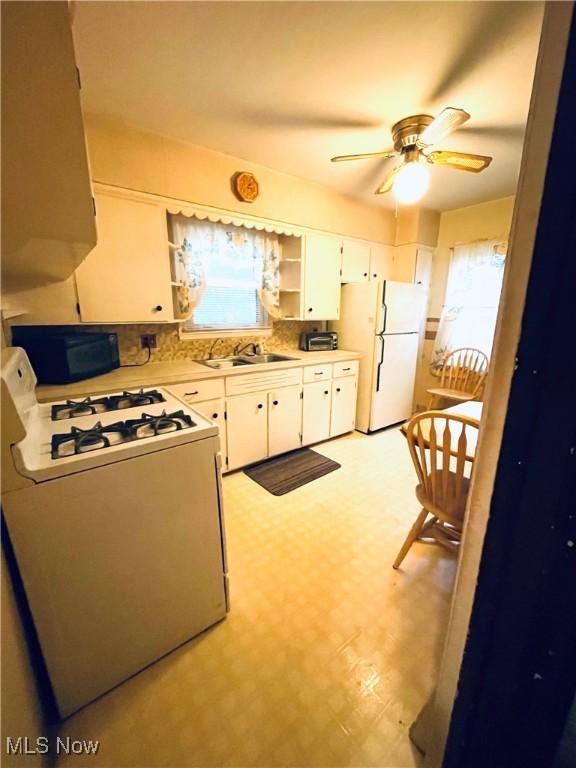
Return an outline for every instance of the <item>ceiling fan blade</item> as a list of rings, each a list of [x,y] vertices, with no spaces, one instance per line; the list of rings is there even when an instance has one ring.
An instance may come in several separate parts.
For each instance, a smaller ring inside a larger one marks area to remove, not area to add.
[[[390,158],[395,156],[399,153],[392,151],[385,151],[369,153],[358,154],[338,156],[331,158],[331,162],[338,162],[352,160],[363,159],[373,157]]]
[[[389,192],[392,188],[395,178],[398,173],[403,166],[403,164],[401,163],[389,172],[379,187],[375,190],[375,194],[383,194]]]
[[[478,173],[488,167],[492,160],[492,157],[473,154],[450,151],[434,151],[426,155],[427,161],[436,165],[442,165],[459,170]]]
[[[466,111],[456,108],[447,107],[427,126],[418,139],[417,146],[422,148],[436,143],[455,130],[468,120],[470,116]]]

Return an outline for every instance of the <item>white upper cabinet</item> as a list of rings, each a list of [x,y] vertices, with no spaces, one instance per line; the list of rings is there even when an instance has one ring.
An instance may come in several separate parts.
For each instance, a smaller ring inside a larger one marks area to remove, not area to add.
[[[381,244],[372,244],[370,251],[370,266],[369,270],[370,276],[370,280],[382,280],[393,279],[394,261],[394,255],[395,247]]]
[[[66,2],[9,2],[1,4],[2,40],[2,280],[5,293],[26,290],[67,279],[97,242],[89,168],[81,110],[78,73],[75,61],[68,6]]]
[[[102,192],[96,192],[96,206],[99,235],[98,244],[76,271],[76,281],[82,322],[99,323],[134,322],[173,322],[174,318],[169,249],[165,208],[155,203],[121,197]]]
[[[341,283],[350,283],[365,282],[369,280],[370,264],[370,246],[369,244],[351,240],[343,240],[341,247],[342,252],[341,271]]]
[[[313,234],[304,234],[303,290],[302,319],[311,320],[321,320],[338,319],[340,303],[340,264],[341,260],[340,245],[340,239],[334,236]]]

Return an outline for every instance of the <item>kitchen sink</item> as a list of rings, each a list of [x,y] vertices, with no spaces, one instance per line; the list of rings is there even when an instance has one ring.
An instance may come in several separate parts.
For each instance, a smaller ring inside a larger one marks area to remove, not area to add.
[[[244,360],[252,364],[259,364],[279,362],[290,361],[297,359],[279,354],[269,353],[270,354],[250,355],[241,358]]]
[[[206,360],[200,360],[196,361],[206,366],[216,369],[230,368],[240,366],[249,365],[251,361],[245,357],[237,356],[231,356],[224,358],[218,358]]]
[[[206,360],[198,360],[197,362],[214,369],[223,369],[247,365],[271,363],[295,360],[295,358],[273,353],[268,354],[237,356],[232,356],[224,358],[218,358]]]

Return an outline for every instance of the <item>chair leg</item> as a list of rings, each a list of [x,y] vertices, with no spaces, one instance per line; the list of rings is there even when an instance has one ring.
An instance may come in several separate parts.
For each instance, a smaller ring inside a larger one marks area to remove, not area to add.
[[[428,403],[427,410],[433,410],[435,401],[436,398],[434,394],[431,394]]]
[[[423,508],[409,532],[404,543],[401,548],[393,565],[393,569],[398,569],[410,548],[420,533],[424,525],[428,512],[426,509]]]

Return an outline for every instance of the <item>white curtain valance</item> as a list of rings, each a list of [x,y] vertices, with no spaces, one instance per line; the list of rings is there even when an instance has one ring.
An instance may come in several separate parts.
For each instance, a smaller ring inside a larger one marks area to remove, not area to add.
[[[231,225],[282,235],[299,236],[303,233],[298,229],[288,224],[266,220],[246,218],[239,214],[238,215],[225,211],[192,209],[179,206],[171,206],[167,205],[167,213],[175,215],[181,215],[188,218],[193,218],[203,221],[207,220],[213,223],[219,223],[227,225]]]

